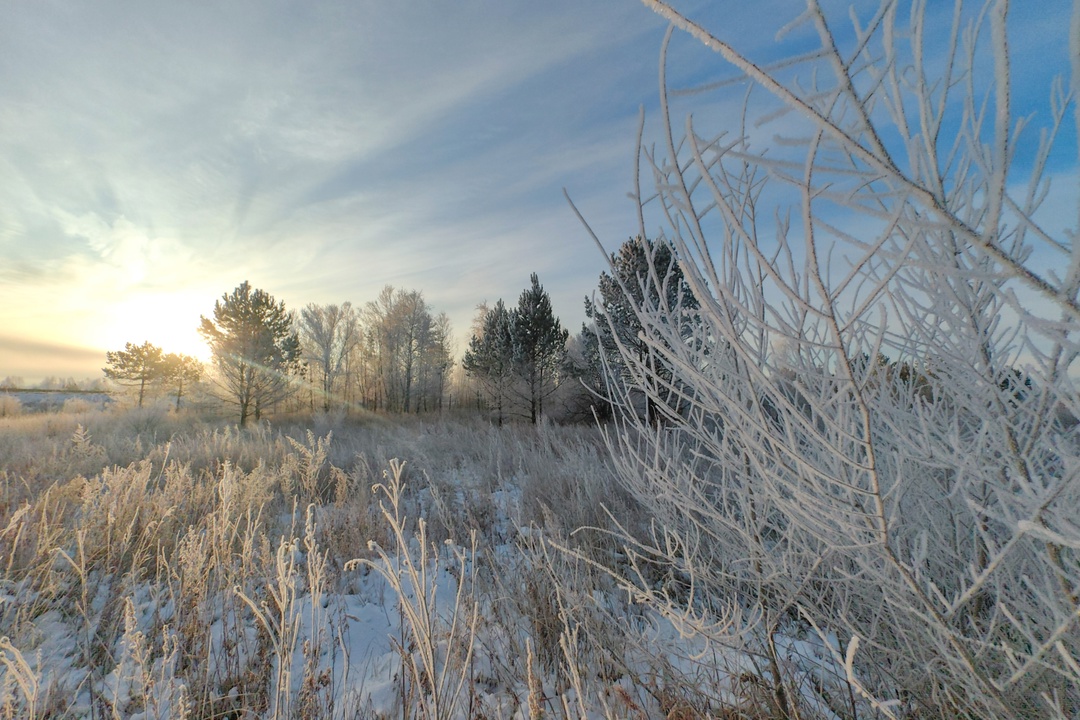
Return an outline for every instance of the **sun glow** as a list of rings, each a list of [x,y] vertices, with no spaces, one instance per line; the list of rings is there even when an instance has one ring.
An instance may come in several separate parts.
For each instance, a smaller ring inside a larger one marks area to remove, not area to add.
[[[191,356],[206,364],[211,358],[210,350],[197,330],[200,314],[205,314],[206,297],[201,293],[140,294],[117,302],[109,311],[109,316],[100,341],[109,349],[122,349],[128,342],[138,345],[149,342],[161,348],[165,353],[179,353]]]

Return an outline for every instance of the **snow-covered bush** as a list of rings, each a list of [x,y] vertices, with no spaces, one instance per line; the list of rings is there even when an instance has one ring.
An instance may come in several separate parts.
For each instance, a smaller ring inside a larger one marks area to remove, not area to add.
[[[609,439],[620,475],[657,520],[652,538],[627,543],[635,568],[665,566],[676,584],[657,584],[649,573],[627,573],[640,596],[692,631],[760,653],[780,716],[796,715],[791,673],[776,650],[777,633],[815,632],[847,669],[848,696],[831,711],[852,716],[868,705],[884,716],[1075,717],[1080,710],[1080,530],[1074,518],[1080,495],[1076,362],[1080,316],[1080,251],[1041,206],[1050,189],[1044,171],[1076,95],[1080,67],[1074,40],[1072,85],[1054,84],[1035,131],[1013,107],[1007,2],[956,3],[951,18],[926,4],[888,0],[835,19],[813,0],[781,36],[800,49],[788,58],[755,58],[661,2],[645,2],[717,55],[730,71],[705,87],[711,92],[737,92],[721,131],[676,117],[676,95],[662,76],[660,149],[640,149],[657,191],[648,200],[639,189],[643,235],[672,243],[699,309],[659,299],[638,309],[646,352],[621,352],[620,363],[666,414],[657,423],[634,411],[632,391],[610,384],[624,411]],[[1080,5],[1076,5],[1070,32],[1080,29]],[[650,232],[645,219],[657,218],[662,230]],[[674,321],[691,311],[695,324]],[[689,339],[675,328],[694,327]]]
[[[21,401],[14,395],[6,393],[0,393],[0,417],[9,417],[19,415],[22,411]]]

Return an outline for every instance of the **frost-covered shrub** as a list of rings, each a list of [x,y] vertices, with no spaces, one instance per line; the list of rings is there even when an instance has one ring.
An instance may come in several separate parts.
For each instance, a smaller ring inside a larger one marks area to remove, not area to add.
[[[0,417],[9,417],[21,414],[22,410],[22,405],[18,398],[13,395],[6,393],[0,393]]]
[[[1080,498],[1077,372],[1080,273],[1075,235],[1044,224],[1045,166],[1074,97],[1053,89],[1039,142],[1024,146],[1015,139],[1026,123],[1011,108],[1006,3],[957,3],[949,33],[929,26],[931,9],[887,0],[868,12],[835,19],[812,1],[787,32],[812,31],[819,48],[768,65],[659,2],[646,2],[725,60],[730,73],[709,87],[721,93],[735,87],[744,108],[722,132],[675,117],[675,97],[662,82],[663,128],[658,150],[641,150],[658,192],[640,215],[662,225],[662,239],[674,247],[698,308],[660,298],[637,309],[645,350],[620,353],[634,383],[610,383],[621,426],[608,437],[619,475],[656,519],[651,538],[627,538],[637,593],[689,632],[739,642],[759,656],[779,714],[795,715],[793,672],[776,648],[780,635],[811,630],[846,670],[851,715],[871,709],[885,716],[1074,717],[1080,708],[1080,529],[1072,518]],[[642,418],[634,402],[644,391],[662,416]],[[675,584],[657,585],[645,566],[663,566]],[[720,597],[738,602],[727,614],[713,604]],[[687,313],[695,318],[691,338],[680,332]],[[663,283],[653,262],[650,281]]]
[[[83,398],[78,397],[66,398],[62,407],[62,413],[73,414],[85,414],[94,411],[100,407]]]

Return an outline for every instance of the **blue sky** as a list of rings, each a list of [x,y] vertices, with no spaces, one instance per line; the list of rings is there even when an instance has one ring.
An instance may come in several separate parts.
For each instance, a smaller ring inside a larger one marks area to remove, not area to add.
[[[170,350],[196,353],[198,317],[244,279],[297,309],[310,302],[368,302],[386,284],[423,291],[434,309],[449,313],[462,342],[477,303],[501,297],[512,303],[535,270],[552,295],[554,308],[573,333],[581,327],[583,296],[592,291],[604,262],[561,196],[565,186],[611,250],[636,231],[636,215],[629,199],[638,108],[644,104],[654,133],[658,54],[665,23],[632,0],[313,2],[258,0],[168,2],[46,0],[6,4],[0,40],[0,376],[98,375],[106,350],[147,339]],[[778,20],[791,18],[801,5],[788,0],[738,4],[716,0],[679,5],[750,49],[770,46]],[[1028,11],[1017,41],[1028,55],[1066,16],[1058,0]],[[674,50],[671,73],[679,80],[708,78],[718,62],[687,38]],[[1076,150],[1058,169],[1075,169]]]

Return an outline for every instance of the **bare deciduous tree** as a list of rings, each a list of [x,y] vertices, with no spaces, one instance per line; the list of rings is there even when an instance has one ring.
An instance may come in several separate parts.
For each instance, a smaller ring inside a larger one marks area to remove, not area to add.
[[[449,336],[445,334],[447,321],[441,321],[432,316],[431,310],[420,291],[407,291],[386,285],[376,300],[367,304],[364,314],[366,362],[370,363],[368,389],[369,403],[373,409],[382,408],[400,412],[410,412],[437,405],[445,385],[445,378],[450,368]],[[439,398],[431,396],[437,391]]]
[[[336,381],[344,371],[350,354],[360,341],[359,316],[349,301],[340,304],[319,305],[312,303],[301,310],[298,320],[298,330],[305,357],[316,369],[320,379],[323,411],[330,411]]]

